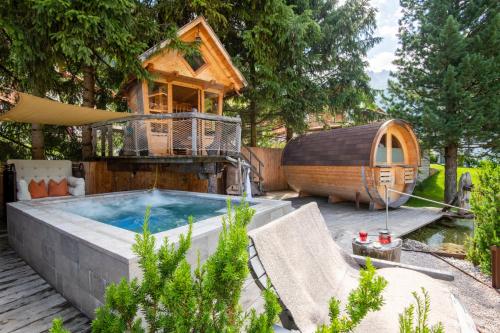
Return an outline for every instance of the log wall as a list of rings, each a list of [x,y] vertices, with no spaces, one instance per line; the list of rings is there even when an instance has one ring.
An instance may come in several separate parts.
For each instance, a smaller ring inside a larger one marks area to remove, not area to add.
[[[285,175],[284,170],[281,164],[281,160],[283,149],[277,148],[247,147],[263,162],[264,168],[262,169],[263,179],[264,177],[263,184],[264,191],[271,191],[288,190],[288,184]],[[256,165],[256,162],[253,164]]]
[[[156,169],[154,168],[150,171],[112,171],[108,169],[106,162],[100,161],[96,162],[84,162],[86,185],[86,194],[94,194],[121,191],[148,189],[152,188],[155,182]],[[159,167],[158,176],[156,187],[162,189],[180,190],[206,193],[208,189],[208,181],[205,179],[199,179],[195,173],[182,173],[169,170]]]

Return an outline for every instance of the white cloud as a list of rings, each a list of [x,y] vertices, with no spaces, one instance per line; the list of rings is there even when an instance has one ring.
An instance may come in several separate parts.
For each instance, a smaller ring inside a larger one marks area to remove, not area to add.
[[[396,68],[392,63],[392,62],[395,58],[395,56],[393,52],[381,52],[379,53],[374,54],[368,59],[369,65],[369,70],[375,72],[380,72],[384,70],[394,71]]]
[[[376,36],[380,36],[380,37],[396,39],[397,37],[398,29],[398,25],[385,25],[377,28]]]

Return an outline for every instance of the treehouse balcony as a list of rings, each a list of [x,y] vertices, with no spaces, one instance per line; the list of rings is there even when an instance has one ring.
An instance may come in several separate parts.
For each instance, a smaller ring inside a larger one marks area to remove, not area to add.
[[[231,157],[236,158],[240,155],[241,141],[241,118],[222,116],[197,112],[178,112],[176,113],[167,113],[139,115],[93,125],[93,146],[97,158],[142,161],[146,163],[155,162],[182,163],[194,161],[203,162],[214,162],[226,160]]]

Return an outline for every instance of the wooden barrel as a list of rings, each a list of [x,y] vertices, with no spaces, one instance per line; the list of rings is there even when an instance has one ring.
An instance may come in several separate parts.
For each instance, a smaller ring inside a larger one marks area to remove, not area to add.
[[[412,193],[416,182],[420,160],[420,154],[419,145],[415,135],[409,124],[401,120],[394,119],[383,122],[374,123],[366,125],[335,129],[303,135],[289,141],[284,149],[282,157],[282,163],[289,186],[300,193],[322,196],[328,196],[331,202],[350,201],[369,203],[371,208],[379,209],[385,207],[385,187],[405,193]],[[407,201],[410,197],[389,191],[389,206],[396,209]]]

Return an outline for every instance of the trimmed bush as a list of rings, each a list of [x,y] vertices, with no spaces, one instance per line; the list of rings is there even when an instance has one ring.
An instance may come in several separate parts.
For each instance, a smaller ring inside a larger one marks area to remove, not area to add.
[[[500,246],[500,166],[491,162],[482,163],[479,173],[479,183],[475,185],[472,195],[471,206],[475,216],[474,229],[474,236],[466,243],[467,253],[467,258],[480,268],[485,274],[491,274],[491,252],[490,247],[494,245]]]

